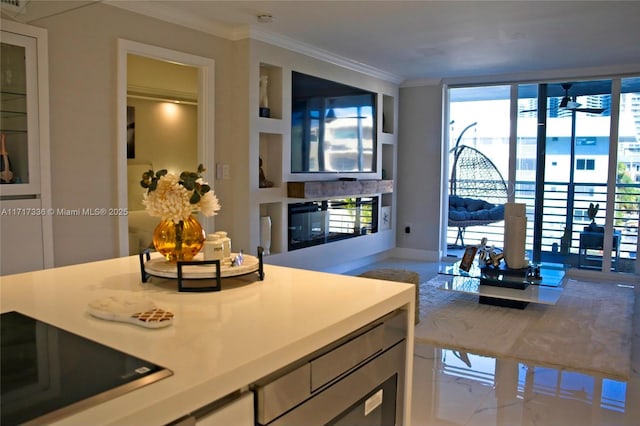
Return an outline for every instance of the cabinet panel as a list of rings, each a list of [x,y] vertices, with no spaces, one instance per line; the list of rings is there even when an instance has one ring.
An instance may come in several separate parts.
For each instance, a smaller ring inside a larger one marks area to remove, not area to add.
[[[246,426],[254,426],[254,410],[253,393],[249,392],[216,410],[196,419],[195,426],[225,426],[229,425]]]
[[[2,157],[0,161],[2,168],[0,190],[0,206],[3,210],[1,221],[2,246],[0,275],[9,274],[53,267],[52,215],[50,190],[48,84],[47,30],[2,19],[0,45],[0,136]]]
[[[45,266],[42,240],[43,232],[42,213],[41,204],[40,199],[31,199],[29,200],[8,200],[0,201],[0,233],[1,237],[0,242],[0,275],[7,275],[41,269]]]
[[[0,195],[15,195],[36,194],[40,192],[39,142],[37,81],[37,41],[34,37],[20,35],[2,30],[0,73],[0,132],[5,142],[0,148],[3,158],[1,179],[3,184],[0,188]]]

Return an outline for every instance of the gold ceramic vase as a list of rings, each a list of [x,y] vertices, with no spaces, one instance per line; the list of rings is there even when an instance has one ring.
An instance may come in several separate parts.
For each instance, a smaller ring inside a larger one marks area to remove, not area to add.
[[[156,250],[164,256],[169,262],[186,261],[190,261],[203,247],[205,239],[205,234],[201,224],[191,214],[187,219],[176,223],[171,220],[162,220],[155,229],[153,235],[153,242]]]

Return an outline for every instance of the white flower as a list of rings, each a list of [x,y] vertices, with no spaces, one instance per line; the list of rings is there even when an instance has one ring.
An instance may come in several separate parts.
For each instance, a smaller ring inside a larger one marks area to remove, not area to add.
[[[203,214],[205,216],[211,216],[215,215],[219,211],[221,207],[218,200],[213,191],[209,191],[203,195],[199,203],[199,209]]]
[[[211,216],[216,214],[221,208],[218,200],[212,189],[203,194],[197,203],[191,204],[190,201],[194,190],[188,190],[182,185],[179,177],[172,173],[168,173],[161,176],[157,179],[157,184],[154,190],[150,190],[143,195],[143,202],[149,215],[159,217],[163,220],[171,220],[175,223],[185,220],[194,212],[200,211],[206,216]],[[196,187],[199,191],[201,185],[208,185],[200,178],[196,180],[197,185]]]

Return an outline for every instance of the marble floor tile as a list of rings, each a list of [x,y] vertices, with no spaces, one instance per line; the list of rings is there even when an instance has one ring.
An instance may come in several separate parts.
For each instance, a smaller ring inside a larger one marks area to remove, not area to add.
[[[561,370],[542,366],[526,364],[514,359],[503,359],[453,351],[416,342],[414,350],[412,416],[412,426],[583,426],[587,425],[618,426],[640,426],[640,286],[636,286],[635,309],[631,360],[632,372],[628,381],[622,381],[572,370],[568,368]],[[437,264],[396,259],[388,259],[381,263],[362,268],[357,273],[376,267],[409,269],[420,273],[422,281],[426,281],[437,275]]]
[[[619,425],[640,425],[640,410],[638,406],[640,386],[640,376],[636,373],[626,382],[569,370],[563,370],[520,363],[516,360],[487,357],[444,349],[417,343],[415,347],[413,384],[412,425],[509,426],[513,425],[550,426]]]

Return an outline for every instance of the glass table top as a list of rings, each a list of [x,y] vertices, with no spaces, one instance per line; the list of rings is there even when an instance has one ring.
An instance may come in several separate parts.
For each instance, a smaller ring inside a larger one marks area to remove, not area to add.
[[[481,285],[480,281],[477,277],[459,276],[452,276],[448,281],[443,283],[440,288],[444,290],[470,294],[476,294],[483,297],[487,297],[495,299],[500,299],[517,301],[529,303],[534,303],[552,305],[556,304],[563,292],[562,288],[539,285],[530,285],[521,290],[512,288],[502,287],[491,285]]]
[[[460,269],[461,260],[452,263],[441,263],[439,267],[439,274],[457,277],[465,277],[478,279],[484,282],[492,282],[508,284],[522,284],[523,288],[529,285],[534,285],[552,287],[561,287],[565,274],[564,266],[559,264],[543,263],[537,265],[540,269],[540,278],[528,277],[525,270],[514,271],[503,268],[492,268],[494,267],[481,268],[475,259],[468,272]]]

